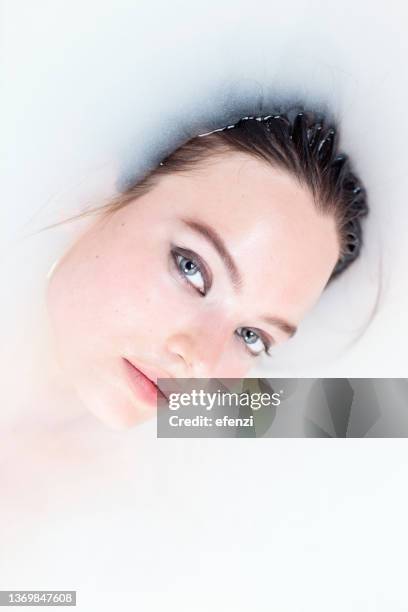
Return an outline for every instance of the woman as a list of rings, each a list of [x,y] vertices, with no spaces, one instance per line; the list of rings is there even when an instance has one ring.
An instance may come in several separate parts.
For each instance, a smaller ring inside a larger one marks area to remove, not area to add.
[[[47,298],[60,364],[85,405],[104,422],[114,428],[129,427],[155,414],[159,378],[202,378],[243,377],[262,355],[273,353],[273,347],[290,339],[327,284],[348,267],[361,251],[360,217],[368,212],[365,193],[346,156],[338,153],[338,130],[320,114],[293,109],[264,117],[246,117],[231,126],[195,137],[173,152],[137,184],[99,210],[103,213],[57,264],[50,279]]]

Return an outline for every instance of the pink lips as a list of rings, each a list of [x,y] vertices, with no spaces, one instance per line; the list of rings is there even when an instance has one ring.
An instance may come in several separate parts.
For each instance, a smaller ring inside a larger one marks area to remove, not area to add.
[[[140,369],[126,358],[123,358],[123,361],[127,376],[130,383],[138,398],[145,403],[156,406],[159,395],[167,401],[167,399],[161,390],[157,386],[157,379],[162,376],[158,376],[151,371]]]

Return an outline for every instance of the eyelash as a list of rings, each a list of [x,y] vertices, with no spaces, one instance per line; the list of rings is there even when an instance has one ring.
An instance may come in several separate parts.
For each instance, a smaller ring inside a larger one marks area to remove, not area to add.
[[[177,271],[183,280],[195,291],[202,297],[205,297],[211,287],[212,283],[211,275],[204,263],[198,255],[189,250],[178,247],[173,247],[171,250],[172,259]],[[182,271],[180,264],[183,259],[188,262],[192,262],[196,266],[197,270],[203,278],[204,284],[204,290],[202,291],[194,286],[188,279],[188,275]],[[273,356],[269,353],[272,344],[266,337],[257,330],[246,327],[241,327],[236,330],[235,333],[239,338],[243,338],[243,330],[247,330],[253,333],[262,341],[264,348],[260,351],[255,353],[246,348],[247,352],[253,357],[257,357],[263,352],[270,357]],[[249,345],[244,340],[244,344],[247,346]]]

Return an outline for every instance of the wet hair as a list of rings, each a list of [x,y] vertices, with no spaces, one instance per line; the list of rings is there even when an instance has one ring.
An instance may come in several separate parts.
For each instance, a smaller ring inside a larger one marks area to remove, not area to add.
[[[359,255],[362,245],[361,218],[368,213],[366,191],[353,168],[349,156],[338,151],[339,132],[333,120],[328,121],[324,114],[300,108],[261,117],[250,116],[242,118],[235,123],[191,138],[167,155],[140,180],[120,193],[105,204],[83,214],[104,211],[112,213],[150,191],[157,183],[161,176],[191,170],[196,166],[228,152],[242,152],[263,161],[271,166],[285,171],[310,192],[317,210],[325,215],[331,215],[335,218],[340,244],[340,255],[328,282],[345,270]]]

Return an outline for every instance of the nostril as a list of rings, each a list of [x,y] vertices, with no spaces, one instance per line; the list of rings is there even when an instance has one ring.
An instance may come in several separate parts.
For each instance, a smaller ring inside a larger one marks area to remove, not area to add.
[[[190,359],[187,355],[180,352],[173,352],[174,355],[177,359],[178,378],[191,378],[192,376],[193,365]]]

